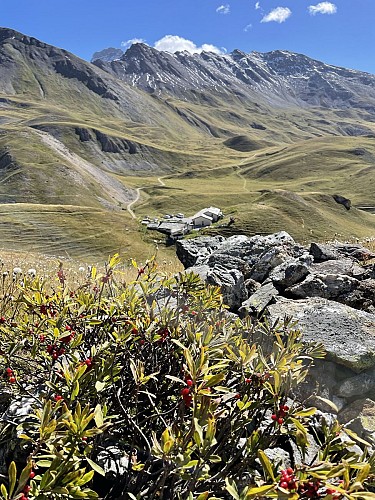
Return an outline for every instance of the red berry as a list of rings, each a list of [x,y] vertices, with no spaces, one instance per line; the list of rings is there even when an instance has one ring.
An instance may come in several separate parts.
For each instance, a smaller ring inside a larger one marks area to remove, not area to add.
[[[241,394],[240,393],[236,393],[238,394],[234,394],[236,395],[234,396],[236,399],[240,399],[241,398]]]
[[[1,316],[0,319],[0,324],[4,324],[6,322],[6,318],[3,316]]]
[[[28,498],[24,495],[22,495],[19,500],[28,500]]]
[[[192,387],[193,385],[193,381],[191,379],[187,379],[186,382],[186,383],[188,387]]]
[[[6,373],[10,375],[11,373],[12,375],[13,371],[12,369],[8,367],[7,369],[6,367]]]
[[[88,438],[86,436],[82,436],[81,440],[82,438],[82,441],[87,441]]]
[[[296,488],[296,484],[294,480],[290,480],[289,482],[288,480],[288,487],[290,490],[294,490]]]
[[[282,481],[281,483],[280,481],[280,487],[284,489],[288,489],[288,483],[286,481]]]
[[[92,363],[92,359],[90,358],[87,359],[83,362],[89,367],[91,367]]]
[[[289,411],[290,407],[289,409],[289,406],[285,405],[284,404],[282,408],[285,412]]]
[[[145,341],[142,339],[139,341],[140,345],[144,345]]]
[[[137,328],[133,328],[132,330],[132,334],[134,335],[138,334],[138,329]]]
[[[54,399],[56,400],[54,401],[59,401],[63,399],[64,398],[60,395],[55,395]]]
[[[31,488],[31,486],[27,485],[23,488],[23,492],[26,494],[28,494],[30,492]]]
[[[66,325],[65,328],[65,330],[70,331],[71,330],[71,326],[70,325]]]
[[[138,270],[138,274],[143,274],[144,272],[144,268],[139,268]]]
[[[295,474],[294,473],[294,472],[293,468],[290,467],[286,469],[286,472],[291,475]]]
[[[181,395],[184,396],[189,395],[190,393],[190,389],[188,388],[183,388],[181,391]]]
[[[39,335],[39,338],[40,342],[44,342],[45,340],[45,335]]]
[[[29,475],[29,478],[32,479],[34,478],[36,474],[35,473],[34,471],[31,471]]]
[[[272,414],[271,419],[275,421],[276,419],[277,421],[277,417],[278,418],[276,414]]]
[[[10,384],[11,383],[15,383],[16,382],[16,378],[13,376],[12,375],[9,379]]]
[[[283,424],[284,420],[283,418],[279,417],[277,420],[277,421],[279,425]]]
[[[54,352],[52,355],[52,357],[55,361],[58,357],[58,353]]]
[[[246,384],[250,384],[251,382],[251,378],[245,378],[245,382]]]

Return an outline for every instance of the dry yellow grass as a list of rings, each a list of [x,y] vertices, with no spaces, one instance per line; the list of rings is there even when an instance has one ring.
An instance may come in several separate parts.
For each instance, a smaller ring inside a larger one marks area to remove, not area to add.
[[[0,273],[7,273],[12,274],[15,268],[21,268],[22,274],[27,275],[31,270],[36,270],[36,276],[43,277],[49,284],[58,283],[58,278],[57,274],[61,263],[66,280],[66,284],[71,288],[74,288],[85,283],[90,275],[90,270],[93,266],[92,261],[89,265],[85,262],[62,257],[53,257],[42,254],[19,251],[11,251],[0,250]],[[171,275],[184,269],[182,265],[175,255],[168,259],[159,258],[155,258],[156,268],[159,272],[167,275]],[[137,278],[137,269],[129,262],[123,262],[118,266],[114,275],[115,280],[122,283],[129,282]],[[105,274],[105,261],[103,260],[94,264],[99,274]],[[137,262],[139,267],[143,267],[145,262]]]

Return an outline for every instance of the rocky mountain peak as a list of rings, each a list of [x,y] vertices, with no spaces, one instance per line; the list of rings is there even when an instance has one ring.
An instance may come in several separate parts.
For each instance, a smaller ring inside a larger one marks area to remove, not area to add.
[[[105,62],[112,62],[112,61],[120,59],[124,53],[123,49],[110,47],[94,53],[91,59],[91,63],[92,62],[99,59]]]

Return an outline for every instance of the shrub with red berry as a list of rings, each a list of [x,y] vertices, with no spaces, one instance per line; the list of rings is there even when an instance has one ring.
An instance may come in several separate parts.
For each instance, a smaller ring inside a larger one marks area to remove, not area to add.
[[[93,269],[87,283],[71,290],[61,267],[55,283],[46,290],[46,282],[36,279],[30,287],[12,281],[14,300],[3,307],[4,321],[0,320],[0,360],[3,375],[1,381],[14,400],[26,396],[31,402],[33,415],[24,422],[9,422],[0,429],[4,468],[9,465],[7,474],[1,476],[0,494],[6,499],[60,500],[72,498],[98,498],[96,490],[112,474],[103,455],[114,448],[126,466],[106,490],[106,500],[121,498],[175,498],[207,500],[217,498],[310,498],[338,495],[336,488],[347,491],[347,496],[369,490],[373,465],[362,456],[355,456],[340,439],[343,428],[327,425],[315,463],[280,470],[279,464],[271,462],[264,451],[278,446],[288,436],[303,455],[307,440],[309,420],[315,410],[303,408],[299,402],[286,403],[290,390],[303,381],[309,364],[322,352],[316,345],[303,345],[299,342],[300,332],[283,324],[271,328],[228,315],[218,288],[206,286],[194,273],[168,277],[155,273],[152,259],[141,266],[133,263],[137,273],[135,282],[124,285],[115,277],[118,258],[114,256],[101,276]],[[260,332],[274,340],[272,352],[264,350],[252,340]]]

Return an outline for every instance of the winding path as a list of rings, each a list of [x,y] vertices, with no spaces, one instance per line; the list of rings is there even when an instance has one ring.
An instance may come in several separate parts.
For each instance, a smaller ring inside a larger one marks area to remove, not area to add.
[[[142,187],[138,187],[140,188],[136,188],[136,198],[130,202],[127,206],[127,210],[133,219],[136,219],[136,216],[134,212],[131,207],[140,200],[140,193],[142,189],[145,189]]]
[[[233,166],[234,171],[237,176],[243,181],[243,189],[248,192],[250,191],[247,187],[247,180],[240,172],[236,171],[245,163],[259,155],[259,152],[254,154],[251,156],[246,158],[240,162],[237,166]],[[137,187],[136,190],[136,198],[129,203],[126,208],[129,213],[133,219],[136,219],[136,216],[132,208],[139,200],[141,195],[140,191],[146,188],[144,187]],[[170,174],[166,176],[157,177],[157,180],[160,185],[164,187],[167,186],[163,180],[164,178],[174,176]],[[219,169],[228,168],[228,166],[219,166],[207,169],[207,171],[217,170]]]

